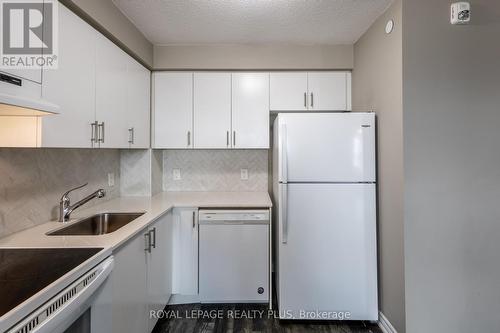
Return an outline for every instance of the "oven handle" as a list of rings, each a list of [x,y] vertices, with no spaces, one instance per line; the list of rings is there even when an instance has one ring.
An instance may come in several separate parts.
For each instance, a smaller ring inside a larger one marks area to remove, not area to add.
[[[70,290],[83,281],[87,277],[94,272],[98,275],[90,282],[78,291],[76,296],[54,312],[48,317],[46,321],[41,322],[40,326],[36,327],[29,333],[53,333],[64,332],[90,305],[91,297],[110,274],[114,265],[114,261],[112,256],[110,256],[95,268],[91,270],[55,296],[52,300],[56,299]],[[20,323],[8,331],[10,332],[16,332],[24,326],[24,325],[42,312],[47,310],[44,305],[26,318]],[[52,303],[50,299],[45,305]]]

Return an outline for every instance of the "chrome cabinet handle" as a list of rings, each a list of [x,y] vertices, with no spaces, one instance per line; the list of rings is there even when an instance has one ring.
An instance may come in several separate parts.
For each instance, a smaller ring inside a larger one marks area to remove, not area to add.
[[[287,189],[288,184],[283,184],[282,187],[282,215],[281,213],[282,219],[282,243],[285,244],[287,243],[288,230],[287,211],[288,200]]]
[[[311,99],[311,102],[310,105],[312,109],[314,106],[314,96],[312,91],[310,95]]]
[[[128,129],[129,133],[129,138],[128,143],[133,144],[134,144],[135,138],[134,128],[132,127]]]
[[[229,142],[229,131],[226,131],[226,144],[229,148],[230,143]]]
[[[105,124],[103,121],[102,123],[98,124],[98,140],[96,141],[103,143],[105,142]]]
[[[191,144],[191,131],[188,131],[187,134],[187,146],[189,147]]]
[[[196,214],[194,210],[192,213],[192,222],[193,230],[196,226],[195,219],[195,216]]]
[[[233,145],[235,148],[236,144],[236,131],[233,131]]]
[[[92,147],[94,143],[97,142],[97,121],[90,123],[91,127],[91,139]]]
[[[151,253],[151,236],[149,232],[145,234],[144,233],[145,239],[145,249],[144,249],[146,252]]]
[[[148,232],[152,234],[152,238],[150,235],[151,240],[152,239],[151,243],[152,248],[156,248],[156,227],[153,228],[153,229]]]
[[[304,92],[304,107],[307,108],[307,94],[308,93]]]

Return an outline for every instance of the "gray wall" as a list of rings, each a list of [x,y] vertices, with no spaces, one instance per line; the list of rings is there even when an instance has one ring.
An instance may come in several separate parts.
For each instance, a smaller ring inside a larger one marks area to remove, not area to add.
[[[326,69],[351,69],[353,65],[353,45],[245,45],[171,45],[154,47],[154,69],[165,69]]]
[[[450,0],[405,0],[403,7],[403,80],[405,195],[405,260],[407,333],[447,332],[499,332],[500,326],[500,79],[500,2],[496,0],[472,0],[472,24],[468,26],[452,26],[449,22]]]
[[[368,110],[372,109],[377,113],[378,127],[378,201],[379,280],[380,310],[400,333],[405,332],[404,279],[403,229],[403,193],[402,92],[402,7],[401,1],[396,1],[370,28],[357,42],[354,46],[353,95],[353,110]],[[388,35],[384,31],[386,23],[389,19],[393,19],[395,23],[394,31]]]
[[[112,0],[60,0],[60,2],[67,6],[124,49],[129,53],[142,62],[146,66],[151,67],[153,63],[153,46],[135,26],[112,2]]]
[[[119,150],[103,149],[98,150],[86,149],[13,149],[1,148],[0,153],[0,238],[9,234],[47,222],[58,218],[58,206],[61,195],[69,189],[87,182],[90,183],[87,187],[72,194],[71,199],[77,200],[99,188],[105,188],[107,196],[99,201],[111,199],[120,196],[120,154]],[[108,187],[107,173],[115,173],[115,187]],[[87,205],[95,204],[98,200],[94,200]]]

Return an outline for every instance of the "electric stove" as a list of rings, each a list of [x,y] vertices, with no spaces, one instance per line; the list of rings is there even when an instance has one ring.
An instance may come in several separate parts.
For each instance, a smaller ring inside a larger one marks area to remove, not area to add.
[[[0,317],[31,297],[52,283],[102,250],[102,248],[10,248],[8,249],[0,249]]]

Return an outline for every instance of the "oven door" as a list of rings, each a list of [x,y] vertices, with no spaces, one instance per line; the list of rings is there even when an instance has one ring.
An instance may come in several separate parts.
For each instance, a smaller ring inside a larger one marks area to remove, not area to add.
[[[113,268],[113,257],[111,256],[86,273],[50,300],[8,331],[8,333],[26,332],[33,333],[86,333],[91,332],[91,308],[95,293],[102,284],[107,279]]]
[[[85,312],[78,317],[71,325],[71,326],[67,328],[64,332],[65,333],[91,333],[91,308],[88,308]]]

